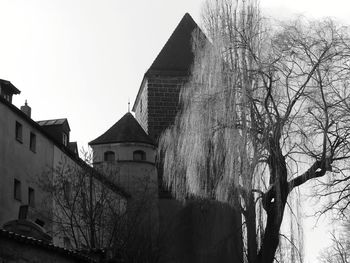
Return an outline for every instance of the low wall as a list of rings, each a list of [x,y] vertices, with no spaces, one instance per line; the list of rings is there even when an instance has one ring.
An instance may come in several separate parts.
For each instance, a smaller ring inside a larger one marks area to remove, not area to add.
[[[237,217],[234,210],[226,204],[213,201],[191,201],[184,205],[175,200],[160,199],[161,228],[159,232],[163,233],[161,262],[164,263],[214,263],[219,262],[224,263],[241,262],[242,256],[242,250],[239,246],[241,239],[241,223]]]
[[[92,259],[81,254],[62,248],[49,244],[43,242],[30,237],[27,237],[20,235],[1,229],[0,230],[0,262],[7,263],[45,263],[49,262],[56,263],[74,263],[97,262]]]

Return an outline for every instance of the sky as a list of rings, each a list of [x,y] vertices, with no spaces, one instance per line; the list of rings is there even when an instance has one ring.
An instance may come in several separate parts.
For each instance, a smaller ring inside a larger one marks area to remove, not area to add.
[[[10,80],[22,93],[14,97],[13,102],[18,108],[27,100],[32,109],[32,117],[35,121],[67,117],[71,128],[71,141],[78,141],[79,147],[87,148],[87,143],[102,134],[128,111],[128,100],[132,106],[144,75],[182,17],[187,11],[200,26],[200,11],[203,0],[38,0],[0,0],[0,79]],[[298,14],[313,18],[332,17],[350,25],[349,6],[348,0],[295,0],[291,1],[271,0],[261,0],[260,5],[264,13],[278,19],[288,19]],[[306,219],[308,237],[306,238],[307,262],[313,262],[322,246],[317,243],[325,239],[324,224],[312,230],[314,220]]]

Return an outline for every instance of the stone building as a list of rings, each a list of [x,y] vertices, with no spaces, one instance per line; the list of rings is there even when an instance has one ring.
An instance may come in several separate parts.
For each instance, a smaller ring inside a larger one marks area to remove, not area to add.
[[[93,167],[105,174],[110,175],[109,178],[122,187],[133,197],[128,200],[126,215],[128,219],[125,222],[125,228],[127,232],[126,240],[134,240],[132,244],[128,244],[131,248],[133,245],[135,250],[145,249],[149,249],[155,241],[159,227],[158,202],[158,185],[157,170],[155,165],[156,157],[156,149],[154,141],[149,137],[130,112],[128,112],[117,122],[109,129],[100,136],[89,143],[93,151]]]
[[[241,249],[235,246],[235,240],[240,237],[235,227],[240,227],[240,223],[236,221],[236,214],[227,204],[211,201],[189,200],[182,204],[174,199],[164,186],[162,179],[162,165],[160,159],[158,165],[159,198],[158,202],[159,216],[159,231],[162,241],[161,256],[161,262],[240,262]],[[182,88],[186,88],[186,84],[190,76],[194,57],[192,45],[194,37],[200,37],[205,40],[207,38],[189,14],[186,13],[144,76],[135,101],[133,108],[137,120],[152,139],[157,143],[160,136],[164,130],[174,123],[175,117],[180,108],[179,99]]]
[[[144,75],[136,98],[132,109],[135,113],[135,117],[150,137],[157,142],[160,135],[169,125],[173,123],[178,109],[179,96],[181,87],[185,84],[189,76],[194,57],[192,50],[192,35],[196,29],[201,32],[197,24],[188,13],[186,13],[164,46],[150,67]]]
[[[89,143],[93,150],[94,160],[94,167],[108,173],[107,171],[114,171],[116,182],[130,192],[133,197],[134,201],[129,202],[129,213],[133,214],[136,207],[143,207],[142,217],[147,219],[141,224],[143,228],[147,228],[152,232],[151,236],[157,235],[161,239],[168,239],[165,234],[174,217],[182,207],[180,203],[172,199],[170,193],[162,186],[162,170],[156,167],[156,148],[159,137],[166,128],[173,123],[178,109],[180,90],[188,79],[193,61],[194,56],[192,50],[192,36],[194,31],[199,28],[189,14],[185,14],[165,45],[144,76],[133,107],[135,119],[131,113],[125,114],[117,123],[99,137]]]

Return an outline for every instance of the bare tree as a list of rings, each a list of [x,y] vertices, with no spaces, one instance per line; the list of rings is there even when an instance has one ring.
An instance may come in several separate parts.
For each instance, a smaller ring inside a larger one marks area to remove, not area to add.
[[[107,179],[107,175],[101,175],[85,163],[77,163],[63,155],[61,160],[53,170],[44,172],[38,183],[41,188],[49,193],[52,199],[45,200],[44,209],[52,210],[52,217],[53,235],[62,239],[65,246],[70,246],[75,249],[106,248],[112,247],[115,240],[125,222],[126,203],[126,199],[112,188],[107,182],[113,182]],[[85,161],[90,161],[89,154],[85,154]],[[110,175],[111,176],[115,175],[117,171]],[[100,180],[105,176],[104,180]]]
[[[123,179],[117,163],[107,163],[94,169],[89,165],[92,161],[91,153],[82,151],[84,162],[75,161],[63,155],[61,159],[53,171],[49,170],[43,173],[38,182],[39,186],[52,197],[47,199],[43,205],[45,211],[51,211],[54,240],[58,241],[58,245],[63,245],[73,249],[104,249],[109,251],[108,257],[115,260],[120,260],[124,262],[156,262],[159,258],[159,243],[161,238],[157,230],[158,225],[151,214],[156,206],[154,189],[157,189],[153,180],[155,175],[153,170],[149,171],[149,176],[137,176],[130,181],[130,185],[137,189],[125,191],[121,186]]]
[[[346,167],[345,160],[350,157],[348,138],[350,134],[349,107],[350,102],[348,85],[350,76],[349,59],[350,52],[347,28],[338,25],[330,19],[309,22],[301,18],[287,23],[275,25],[262,18],[256,1],[240,1],[218,0],[207,2],[204,8],[204,23],[209,40],[196,37],[194,43],[195,59],[191,79],[181,93],[181,109],[173,125],[160,140],[161,151],[164,156],[164,179],[177,198],[184,199],[190,196],[198,196],[230,203],[237,213],[237,218],[243,218],[241,240],[237,240],[237,246],[245,253],[244,260],[251,263],[260,262],[273,262],[280,242],[280,231],[286,208],[290,206],[292,214],[295,208],[289,205],[291,195],[297,195],[297,188],[309,180],[321,177],[333,171],[340,171]]]
[[[350,247],[349,234],[350,226],[348,221],[346,221],[342,226],[341,228],[336,231],[331,232],[331,245],[320,253],[319,260],[323,263],[349,263],[350,261]]]

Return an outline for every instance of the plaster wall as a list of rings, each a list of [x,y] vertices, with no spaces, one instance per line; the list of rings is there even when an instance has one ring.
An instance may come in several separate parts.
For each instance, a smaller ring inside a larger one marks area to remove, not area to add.
[[[35,128],[24,118],[2,103],[0,103],[0,175],[1,179],[0,188],[0,227],[6,222],[18,218],[19,206],[28,204],[28,188],[31,187],[35,193],[35,207],[29,208],[33,222],[37,218],[47,223],[44,228],[49,232],[51,227],[48,223],[47,215],[41,214],[38,208],[41,201],[49,197],[41,190],[37,183],[38,177],[49,168],[53,166],[53,151],[54,145],[40,131]],[[14,199],[14,179],[21,181],[21,200]],[[31,151],[29,147],[30,137],[30,132],[36,133],[36,152]],[[16,121],[22,124],[22,142],[17,140],[15,134]]]
[[[142,235],[149,235],[155,240],[159,228],[158,199],[158,183],[157,170],[155,164],[155,149],[152,145],[137,143],[118,143],[120,144],[100,145],[96,145],[92,146],[94,154],[94,167],[102,171],[103,173],[117,184],[123,187],[126,191],[130,193],[132,197],[128,200],[127,209],[128,224],[133,224],[127,227],[134,228],[139,228],[135,233]],[[103,153],[106,151],[114,151],[116,155],[116,160],[112,162],[103,162]],[[146,153],[146,160],[142,161],[137,161],[133,160],[133,152],[140,149]]]
[[[120,161],[117,163],[119,170],[119,175],[117,178],[117,183],[122,186],[131,194],[132,198],[128,202],[127,206],[128,228],[136,230],[131,232],[132,233],[140,235],[149,240],[148,242],[155,243],[158,238],[159,225],[158,194],[158,187],[157,172],[156,168],[153,164],[145,162],[125,161]]]
[[[76,163],[75,159],[70,158],[67,154],[58,147],[54,146],[54,164],[55,172],[53,176],[57,187],[60,187],[67,182],[70,186],[69,196],[77,196],[75,208],[68,208],[69,212],[74,211],[78,213],[74,216],[81,227],[73,227],[67,231],[69,232],[62,231],[62,225],[53,225],[54,232],[53,241],[54,244],[62,247],[67,246],[67,247],[84,246],[86,243],[82,232],[87,228],[85,227],[86,219],[79,209],[86,206],[80,197],[81,195],[81,190],[90,197],[91,196],[95,213],[97,210],[97,203],[102,202],[102,215],[96,219],[95,226],[104,226],[102,227],[98,227],[95,233],[96,237],[96,247],[105,247],[109,245],[108,241],[113,233],[109,232],[113,227],[113,222],[109,221],[118,212],[122,213],[125,208],[125,200],[119,195],[114,192],[96,178],[87,170]],[[71,226],[68,219],[61,209],[60,205],[55,201],[59,201],[65,203],[62,196],[58,196],[59,200],[55,199],[53,202],[53,207],[54,215],[58,217],[59,221],[65,222],[70,228]],[[73,229],[74,233],[74,237],[70,234]],[[67,237],[69,240],[70,246],[67,242]],[[86,238],[90,240],[90,236]]]
[[[100,163],[104,161],[104,153],[108,151],[113,151],[115,154],[115,161],[128,161],[133,160],[133,152],[139,150],[143,150],[146,154],[146,162],[155,163],[156,154],[155,149],[156,148],[151,145],[139,143],[111,143],[113,144],[92,145],[93,153],[93,162],[96,164]]]
[[[73,177],[82,169],[77,165],[75,161],[68,156],[60,149],[56,146],[54,146],[53,151],[53,168],[56,172],[53,173],[53,179],[63,183],[64,180],[66,180],[72,184],[72,182],[75,178]],[[63,247],[65,246],[64,239],[67,236],[63,236],[61,231],[58,230],[59,225],[53,224],[52,229],[53,227],[53,233],[57,233],[51,237],[53,237],[53,243],[58,246]],[[60,218],[66,218],[60,213],[63,213],[53,199],[52,204],[53,213]],[[50,206],[47,206],[47,201],[43,206],[50,208]]]

